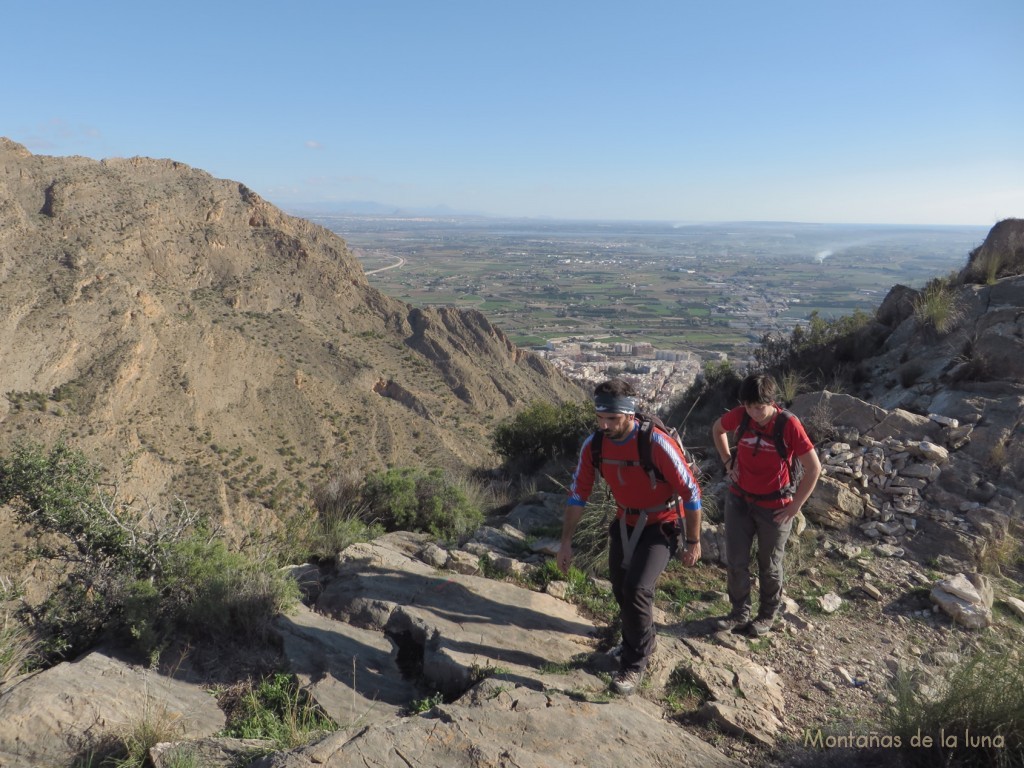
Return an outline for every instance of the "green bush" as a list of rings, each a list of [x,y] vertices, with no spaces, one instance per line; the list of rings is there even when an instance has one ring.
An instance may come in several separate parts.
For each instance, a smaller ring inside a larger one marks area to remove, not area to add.
[[[900,384],[904,388],[910,388],[917,382],[925,371],[923,363],[917,360],[913,360],[901,365],[897,370],[897,374]]]
[[[522,462],[534,469],[548,460],[563,457],[575,457],[584,437],[594,431],[596,420],[593,404],[589,402],[576,403],[568,402],[555,405],[545,401],[536,401],[509,420],[497,425],[492,437],[492,444],[496,452],[509,461]]]
[[[175,544],[168,549],[161,580],[161,611],[171,617],[190,635],[198,639],[214,639],[233,635],[249,638],[262,638],[273,618],[299,600],[298,583],[279,572],[272,564],[256,561],[246,555],[230,551],[222,540],[193,536]]]
[[[394,468],[386,471],[373,473],[366,478],[361,492],[363,500],[374,516],[388,531],[401,530],[423,531],[448,541],[457,540],[473,532],[482,524],[484,516],[478,495],[467,491],[466,482],[449,477],[440,468],[427,471],[410,468]]]
[[[204,519],[179,503],[168,510],[140,509],[101,491],[99,468],[62,442],[48,451],[36,444],[18,444],[10,458],[0,459],[0,503],[10,503],[18,521],[27,526],[38,545],[37,554],[53,563],[63,579],[42,604],[28,610],[31,624],[40,637],[46,659],[82,652],[107,635],[123,640],[148,657],[159,650],[173,632],[194,638],[211,637],[245,640],[256,637],[269,620],[297,600],[297,585],[268,562],[258,562],[231,551],[207,529]]]
[[[300,530],[290,532],[289,539],[303,550],[289,558],[292,562],[312,558],[317,560],[330,559],[352,544],[362,541],[369,541],[383,533],[383,527],[373,520],[372,512],[362,495],[363,476],[351,469],[334,475],[314,490],[314,508],[309,510],[310,515],[301,522]]]
[[[39,555],[49,559],[63,559],[70,562],[84,562],[99,567],[112,563],[123,563],[130,568],[144,567],[146,558],[137,543],[132,541],[130,527],[105,510],[109,500],[102,497],[98,490],[99,470],[80,452],[60,442],[47,452],[40,446],[27,443],[18,443],[11,459],[0,461],[0,503],[12,503],[19,522],[26,523],[42,538],[47,534],[55,534],[59,537],[61,550],[57,551],[48,543],[39,542]]]
[[[786,371],[777,377],[778,391],[778,396],[782,403],[789,406],[795,399],[805,388],[805,381],[803,376],[796,372],[792,371]]]
[[[606,484],[602,482],[594,489],[574,534],[573,551],[574,555],[573,560],[575,566],[585,573],[599,575],[607,575],[609,548],[609,527],[616,514],[617,506]]]

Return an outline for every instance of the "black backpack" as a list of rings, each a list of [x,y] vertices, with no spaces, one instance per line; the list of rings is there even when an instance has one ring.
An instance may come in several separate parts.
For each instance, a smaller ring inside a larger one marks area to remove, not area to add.
[[[656,428],[675,441],[688,464],[692,467],[692,463],[689,456],[683,446],[682,440],[677,430],[673,427],[669,427],[657,416],[638,412],[634,415],[640,423],[637,436],[638,444],[638,461],[628,460],[617,462],[625,466],[642,466],[651,480],[651,488],[655,487],[658,481],[665,482],[665,478],[652,461],[652,431]],[[595,431],[592,437],[590,446],[592,463],[597,473],[601,475],[602,456],[603,432]]]
[[[785,409],[779,408],[776,417],[772,436],[775,448],[782,461],[788,465],[790,481],[787,485],[770,494],[756,495],[758,499],[771,500],[786,498],[791,498],[803,474],[803,465],[795,458],[787,459],[788,450],[784,438],[785,427],[790,418],[796,418],[793,413]],[[737,445],[745,431],[749,429],[751,420],[749,414],[744,412],[739,426],[735,432]],[[730,459],[729,468],[734,465],[736,458],[736,449],[734,448]]]

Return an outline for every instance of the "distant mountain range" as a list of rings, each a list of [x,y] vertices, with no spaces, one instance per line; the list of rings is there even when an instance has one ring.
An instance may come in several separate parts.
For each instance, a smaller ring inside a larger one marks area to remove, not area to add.
[[[282,209],[291,214],[304,217],[312,215],[347,215],[370,216],[416,216],[439,217],[460,216],[479,217],[487,215],[482,213],[456,209],[443,205],[424,207],[416,207],[402,206],[371,201],[344,201],[340,202],[328,202],[298,203],[283,205]]]

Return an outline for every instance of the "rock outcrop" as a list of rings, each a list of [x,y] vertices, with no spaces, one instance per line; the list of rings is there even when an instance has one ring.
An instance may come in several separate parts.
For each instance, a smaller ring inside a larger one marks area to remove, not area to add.
[[[473,768],[484,765],[559,768],[583,765],[599,768],[617,768],[630,760],[654,768],[738,768],[741,764],[722,755],[718,750],[662,719],[657,709],[645,705],[640,701],[593,703],[563,693],[538,691],[527,687],[489,679],[452,704],[439,705],[425,715],[387,724],[375,724],[354,733],[341,732],[309,747],[255,761],[251,768],[339,768],[356,764],[423,768]]]
[[[376,762],[425,766],[480,765],[483,759],[519,765],[618,765],[626,755],[656,766],[730,766],[738,764],[663,715],[656,699],[682,670],[709,692],[705,718],[769,745],[778,737],[784,710],[781,681],[771,671],[729,649],[672,636],[664,625],[647,697],[609,698],[607,674],[614,666],[597,648],[598,628],[571,603],[514,583],[434,568],[426,563],[443,551],[425,535],[398,533],[345,549],[336,570],[296,568],[293,573],[307,588],[310,604],[275,622],[286,665],[321,710],[339,725],[339,731],[307,747],[253,761],[251,766],[349,765],[371,755]],[[177,741],[154,749],[157,765],[169,764],[178,748],[207,755],[211,765],[238,764],[247,747],[237,740],[211,738],[225,721],[214,700],[197,686],[96,653],[18,682],[0,693],[0,754],[9,768],[21,768],[70,758],[106,735],[121,733],[147,711],[181,722]],[[508,556],[500,545],[522,530],[509,526],[465,545],[496,557]],[[410,714],[412,703],[430,691],[443,693],[446,702],[419,716]],[[539,507],[556,516],[562,499],[551,495],[531,505],[535,510],[509,519],[535,519]],[[527,574],[544,556],[527,554],[521,563]],[[77,698],[79,689],[95,691],[90,700]],[[444,560],[453,565],[462,560],[454,556],[455,549]]]
[[[959,276],[966,282],[987,282],[1009,276],[1024,274],[1024,219],[1006,219],[994,224],[983,244],[970,253],[968,262]]]
[[[120,660],[101,651],[94,651],[73,662],[63,663],[42,672],[26,675],[0,690],[0,764],[7,768],[37,768],[42,765],[65,765],[76,756],[84,756],[97,744],[111,736],[125,735],[144,722],[157,724],[183,739],[195,739],[216,734],[225,726],[226,718],[213,697],[199,687]]]

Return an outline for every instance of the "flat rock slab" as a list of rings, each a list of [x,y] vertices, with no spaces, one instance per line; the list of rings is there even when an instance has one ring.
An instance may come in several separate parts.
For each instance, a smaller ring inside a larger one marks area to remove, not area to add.
[[[708,692],[708,701],[701,710],[701,714],[731,732],[743,735],[760,743],[771,746],[782,729],[785,705],[781,678],[771,670],[730,649],[695,640],[686,639],[670,644],[669,654],[679,654],[681,658],[679,666],[696,682]]]
[[[250,768],[339,768],[356,765],[371,765],[381,768],[478,768],[482,766],[515,766],[519,768],[621,768],[625,764],[658,768],[739,768],[740,764],[661,716],[660,709],[638,697],[597,702],[577,700],[558,693],[545,693],[489,680],[475,687],[456,703],[436,707],[424,716],[406,718],[389,724],[374,724],[354,734],[335,734],[305,748],[256,760]]]
[[[389,547],[386,537],[372,543],[354,545],[343,551],[338,573],[314,606],[323,614],[355,627],[383,632],[403,645],[411,642],[422,656],[422,675],[429,685],[449,697],[460,696],[483,675],[497,675],[508,681],[535,688],[553,685],[565,689],[563,676],[551,671],[568,668],[594,649],[598,628],[572,605],[551,596],[508,583],[471,575],[437,571],[404,551]],[[575,673],[569,686],[601,691],[607,686],[598,677]]]
[[[41,766],[66,764],[104,736],[126,733],[147,721],[174,732],[183,740],[210,736],[224,728],[226,720],[214,697],[198,686],[163,676],[149,669],[126,663],[99,652],[93,652],[75,661],[62,663],[42,672],[21,678],[0,696],[0,765],[4,768],[37,768]]]
[[[302,605],[288,616],[277,617],[274,624],[290,671],[295,674],[300,684],[341,728],[392,718],[420,696],[415,685],[404,678],[398,666],[396,646],[382,632],[360,628],[329,619]]]

